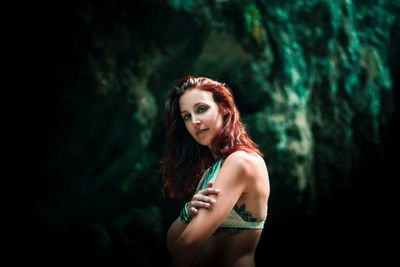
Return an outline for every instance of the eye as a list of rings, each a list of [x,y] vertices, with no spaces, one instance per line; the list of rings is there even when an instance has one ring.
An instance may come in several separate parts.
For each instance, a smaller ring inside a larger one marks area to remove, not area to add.
[[[184,121],[188,121],[190,119],[190,115],[188,114],[187,114],[182,117]]]
[[[200,106],[198,109],[199,114],[200,113],[204,113],[203,112],[207,111],[207,107],[204,106]]]

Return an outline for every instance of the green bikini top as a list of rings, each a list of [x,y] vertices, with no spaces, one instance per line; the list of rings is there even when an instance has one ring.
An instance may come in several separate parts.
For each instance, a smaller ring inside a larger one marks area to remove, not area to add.
[[[257,219],[252,217],[250,213],[246,209],[245,203],[241,206],[235,205],[231,212],[225,220],[218,228],[230,228],[253,229],[261,229],[264,227],[265,219],[262,221],[256,221]],[[203,174],[204,179],[201,184],[200,190],[206,189],[208,182],[214,182],[218,174],[222,164],[222,159],[218,159],[212,166],[210,169]]]

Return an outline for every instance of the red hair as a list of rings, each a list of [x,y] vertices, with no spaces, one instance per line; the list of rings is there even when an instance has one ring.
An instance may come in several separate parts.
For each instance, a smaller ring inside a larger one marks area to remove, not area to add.
[[[224,125],[221,130],[213,139],[211,146],[216,157],[221,158],[225,158],[235,151],[242,150],[251,153],[256,153],[263,156],[258,147],[249,136],[241,119],[240,114],[235,104],[233,96],[227,85],[205,77],[195,77],[190,75],[177,82],[175,86],[170,90],[166,104],[166,117],[165,121],[167,130],[167,149],[162,165],[163,187],[165,192],[171,197],[180,197],[192,194],[198,181],[202,174],[213,163],[214,158],[211,152],[207,146],[203,146],[197,143],[188,132],[181,117],[179,107],[179,99],[186,91],[194,88],[207,91],[212,94],[214,102],[228,112],[224,116]]]

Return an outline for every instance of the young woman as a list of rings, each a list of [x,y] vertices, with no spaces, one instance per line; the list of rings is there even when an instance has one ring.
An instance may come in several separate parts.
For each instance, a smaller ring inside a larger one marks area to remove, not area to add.
[[[169,94],[166,105],[167,147],[166,154],[162,164],[164,186],[170,197],[192,196],[191,201],[185,204],[180,215],[170,227],[167,234],[167,244],[174,267],[183,266],[213,266],[246,267],[255,266],[254,256],[267,215],[267,207],[270,190],[268,172],[262,154],[247,133],[229,88],[224,84],[205,77],[195,77],[190,75],[177,83]]]

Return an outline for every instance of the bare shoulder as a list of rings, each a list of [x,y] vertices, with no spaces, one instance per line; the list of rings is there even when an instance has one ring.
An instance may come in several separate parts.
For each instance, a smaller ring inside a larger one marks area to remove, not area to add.
[[[225,161],[226,164],[233,167],[234,168],[238,171],[244,174],[248,177],[252,177],[253,176],[261,171],[267,171],[264,159],[259,155],[254,153],[249,153],[245,151],[236,151],[228,156]]]

